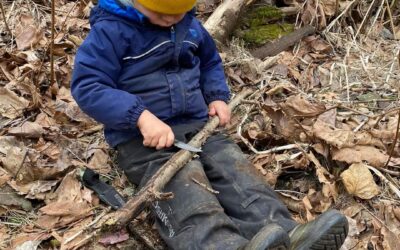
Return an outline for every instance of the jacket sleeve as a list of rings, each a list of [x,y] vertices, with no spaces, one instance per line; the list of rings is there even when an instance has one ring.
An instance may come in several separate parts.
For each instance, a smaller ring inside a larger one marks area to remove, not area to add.
[[[221,59],[218,53],[215,43],[210,35],[199,22],[203,38],[199,46],[200,70],[200,85],[205,99],[207,104],[211,103],[212,101],[219,100],[223,101],[228,102],[230,97],[230,93],[225,77]]]
[[[120,130],[135,128],[139,117],[145,108],[141,99],[137,96],[125,91],[118,89],[117,84],[118,79],[121,68],[122,57],[127,45],[119,32],[121,24],[106,22],[99,22],[94,25],[85,41],[78,50],[75,60],[71,86],[72,95],[82,110],[90,116],[107,127]]]

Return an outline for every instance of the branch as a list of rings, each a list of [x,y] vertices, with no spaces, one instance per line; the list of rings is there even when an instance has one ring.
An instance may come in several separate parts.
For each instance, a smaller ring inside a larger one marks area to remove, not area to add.
[[[6,18],[5,11],[3,7],[3,2],[4,1],[0,0],[0,6],[2,14],[6,29],[10,35],[12,34],[11,30],[8,25]]]

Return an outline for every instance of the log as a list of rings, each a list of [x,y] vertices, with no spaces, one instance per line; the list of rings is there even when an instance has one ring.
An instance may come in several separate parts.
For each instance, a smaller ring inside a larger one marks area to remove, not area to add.
[[[252,55],[257,58],[262,59],[269,56],[274,56],[287,49],[294,44],[299,41],[304,37],[315,33],[315,31],[316,31],[314,27],[309,25],[307,25],[290,33],[284,36],[283,36],[275,41],[268,43],[259,48],[256,49],[252,51],[251,52]]]
[[[224,43],[233,30],[239,18],[241,12],[245,6],[245,0],[224,0],[214,11],[212,15],[208,18],[204,25],[204,26],[213,38],[219,42]]]
[[[99,224],[114,228],[119,228],[124,226],[134,218],[149,204],[157,200],[167,199],[172,197],[173,193],[162,193],[162,190],[172,177],[191,160],[195,153],[184,150],[180,150],[171,157],[151,178],[145,186],[120,209],[106,216]],[[189,144],[195,147],[201,147],[212,133],[219,125],[219,117],[214,117],[205,125],[203,129],[190,140]],[[231,111],[240,103],[242,99],[254,92],[250,89],[243,89],[228,105]]]

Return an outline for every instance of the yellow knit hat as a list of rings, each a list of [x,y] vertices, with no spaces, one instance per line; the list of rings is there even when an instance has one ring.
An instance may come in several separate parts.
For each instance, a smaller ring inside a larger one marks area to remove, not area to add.
[[[186,12],[190,10],[195,6],[196,0],[135,0],[146,8],[150,10],[164,14],[181,14]]]

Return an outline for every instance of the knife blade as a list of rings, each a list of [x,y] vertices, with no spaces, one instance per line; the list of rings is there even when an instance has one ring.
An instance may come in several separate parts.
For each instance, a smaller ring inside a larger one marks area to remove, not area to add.
[[[189,151],[199,153],[197,152],[201,152],[203,151],[199,148],[197,148],[188,144],[178,140],[174,140],[174,146],[175,146],[181,149],[187,150]]]

